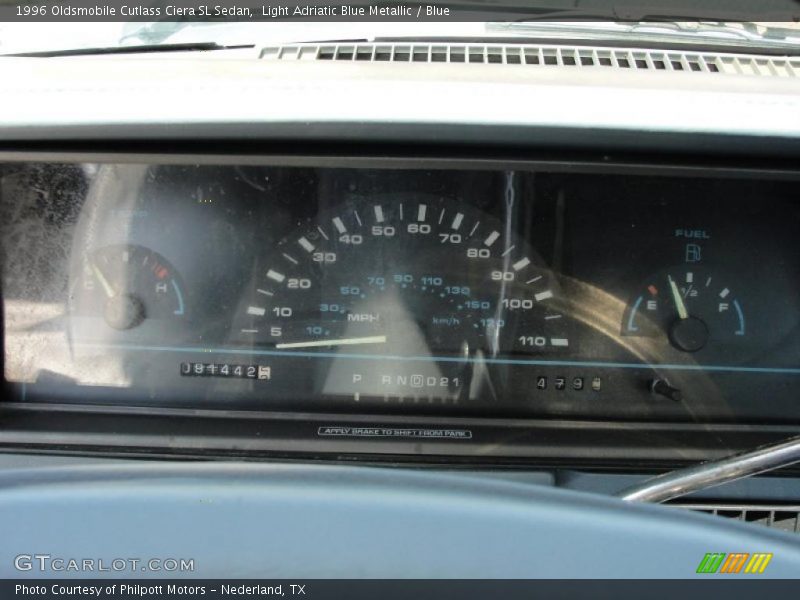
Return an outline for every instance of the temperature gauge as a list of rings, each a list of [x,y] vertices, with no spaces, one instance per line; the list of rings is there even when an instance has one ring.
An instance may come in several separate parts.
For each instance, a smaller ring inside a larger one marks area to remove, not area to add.
[[[101,317],[107,326],[119,331],[135,329],[150,320],[180,319],[185,313],[184,294],[176,271],[165,258],[153,251],[141,246],[129,245],[115,245],[101,248],[83,257],[80,273],[72,294],[73,314],[82,317]]]
[[[747,334],[744,307],[735,293],[735,289],[706,269],[682,266],[664,270],[650,277],[639,292],[633,298],[625,312],[622,328],[623,335],[636,336],[652,336],[665,335],[674,348],[682,352],[695,353],[714,345],[725,346],[733,344]]]

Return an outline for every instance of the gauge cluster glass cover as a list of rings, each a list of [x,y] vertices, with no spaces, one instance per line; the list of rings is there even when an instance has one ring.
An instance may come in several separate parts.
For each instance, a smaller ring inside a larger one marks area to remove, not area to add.
[[[376,168],[341,165],[286,166],[250,160],[239,165],[173,158],[142,163],[8,163],[0,172],[3,247],[4,371],[17,400],[180,408],[323,411],[679,421],[798,420],[800,412],[792,391],[800,379],[800,209],[795,178],[680,176],[658,172],[630,174],[621,167],[602,172],[542,164],[503,169],[473,163],[441,168],[414,162]]]

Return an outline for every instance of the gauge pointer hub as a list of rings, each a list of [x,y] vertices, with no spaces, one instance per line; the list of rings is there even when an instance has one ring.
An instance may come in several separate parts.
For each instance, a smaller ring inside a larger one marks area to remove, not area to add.
[[[276,349],[306,348],[311,347],[321,347],[351,345],[372,344],[380,344],[388,342],[386,336],[371,336],[367,337],[348,338],[329,340],[318,340],[301,342],[283,343],[276,344]]]
[[[105,319],[108,325],[118,330],[126,330],[134,328],[143,322],[146,316],[144,305],[140,299],[135,296],[128,294],[110,297],[106,304],[104,314]]]
[[[677,348],[685,352],[696,352],[703,348],[707,343],[709,336],[709,331],[707,326],[702,320],[695,317],[687,317],[689,318],[676,320],[669,329],[669,337],[672,344]]]

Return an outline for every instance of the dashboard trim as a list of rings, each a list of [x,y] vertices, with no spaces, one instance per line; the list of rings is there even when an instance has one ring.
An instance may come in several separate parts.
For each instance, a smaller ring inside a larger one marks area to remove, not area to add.
[[[257,166],[386,169],[420,169],[420,160],[424,160],[425,168],[440,170],[545,170],[555,173],[563,173],[657,175],[677,177],[717,177],[744,178],[756,176],[772,179],[800,179],[800,168],[793,166],[768,167],[762,164],[752,166],[753,161],[741,161],[735,166],[725,166],[716,161],[702,160],[694,156],[637,154],[637,159],[628,154],[605,153],[575,158],[564,157],[553,158],[565,152],[546,152],[552,158],[543,158],[545,151],[525,150],[520,149],[508,151],[500,158],[485,158],[446,146],[439,146],[407,155],[397,151],[392,152],[383,147],[371,148],[379,154],[370,156],[364,152],[351,152],[329,147],[327,153],[311,146],[312,153],[275,153],[256,147],[253,152],[209,153],[181,151],[180,144],[174,152],[134,151],[89,151],[78,149],[50,150],[34,149],[10,150],[0,145],[0,162],[96,163],[101,164],[123,163],[176,165],[185,164],[229,166]],[[456,150],[456,157],[446,157]]]
[[[252,59],[206,60],[197,57],[161,58],[156,70],[151,60],[129,56],[87,60],[76,58],[5,58],[0,66],[0,91],[8,106],[0,122],[0,140],[132,139],[145,140],[187,139],[296,140],[491,143],[526,145],[541,143],[563,147],[704,148],[751,155],[788,144],[796,150],[800,134],[798,94],[800,83],[796,78],[720,77],[713,73],[653,72],[608,73],[589,69],[530,70],[480,65],[463,69],[458,65],[358,63],[272,62]],[[141,102],[142,97],[158,97],[160,102]],[[503,110],[486,110],[493,105]]]
[[[199,410],[45,404],[3,403],[0,407],[0,451],[31,451],[54,450],[67,453],[84,452],[103,455],[158,454],[188,458],[242,456],[254,458],[295,457],[334,457],[339,460],[443,463],[443,459],[472,464],[587,467],[605,469],[636,466],[640,471],[681,466],[696,461],[724,457],[733,452],[780,441],[799,432],[795,426],[761,425],[665,423],[522,419],[483,419],[463,417],[264,412]],[[470,429],[472,440],[444,440],[331,438],[317,436],[318,427],[335,424],[340,426],[412,428],[416,426]],[[114,434],[108,427],[116,423]]]

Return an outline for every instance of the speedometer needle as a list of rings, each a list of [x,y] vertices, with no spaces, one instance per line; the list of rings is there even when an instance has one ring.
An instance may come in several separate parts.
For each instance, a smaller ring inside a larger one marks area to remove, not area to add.
[[[347,338],[334,340],[318,340],[301,342],[283,343],[276,344],[276,349],[304,348],[311,347],[322,347],[348,345],[373,344],[387,343],[387,336],[372,336],[370,337]]]
[[[674,300],[678,313],[680,319],[687,319],[689,315],[682,297],[675,281],[668,274],[668,279]]]

